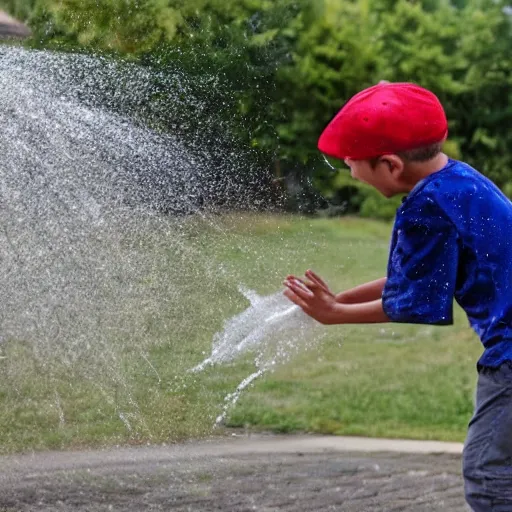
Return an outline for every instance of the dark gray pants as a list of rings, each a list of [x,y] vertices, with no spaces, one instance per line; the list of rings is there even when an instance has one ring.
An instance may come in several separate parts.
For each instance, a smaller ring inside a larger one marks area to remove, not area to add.
[[[467,502],[475,512],[512,512],[512,366],[506,362],[498,369],[480,368],[477,389],[475,413],[469,424],[468,434],[464,448],[463,461],[463,472],[465,483],[465,493]]]

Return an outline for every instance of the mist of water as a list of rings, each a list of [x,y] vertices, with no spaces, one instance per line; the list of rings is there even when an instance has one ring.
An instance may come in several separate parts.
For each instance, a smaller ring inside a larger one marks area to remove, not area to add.
[[[170,333],[189,322],[182,299],[200,275],[205,277],[204,292],[210,294],[220,280],[228,280],[235,286],[243,282],[243,276],[228,275],[201,247],[201,243],[190,243],[190,225],[197,221],[223,234],[214,217],[199,207],[219,182],[212,183],[212,170],[204,144],[185,143],[171,134],[147,128],[138,115],[126,116],[132,105],[140,106],[152,102],[154,77],[149,70],[132,65],[121,65],[99,58],[2,48],[0,52],[0,294],[0,361],[3,379],[17,389],[18,362],[6,356],[1,345],[14,341],[22,345],[33,356],[36,371],[44,373],[51,382],[58,362],[60,372],[68,368],[70,381],[87,378],[116,409],[120,420],[131,431],[134,420],[143,425],[145,419],[138,417],[138,405],[124,377],[123,366],[127,353],[142,361],[153,378],[161,379],[149,356],[149,349],[168,345]],[[226,322],[224,331],[214,337],[212,354],[196,371],[210,364],[229,362],[241,354],[254,353],[256,369],[226,401],[231,404],[254,378],[292,355],[304,341],[309,323],[280,293],[267,297],[239,288],[251,303],[250,308]],[[175,73],[167,78],[169,108],[182,104],[188,92],[187,78]],[[226,154],[226,176],[234,176],[233,169],[243,164],[243,155]],[[234,194],[241,183],[226,178],[225,185]],[[55,388],[55,407],[60,411],[61,423],[65,421]],[[250,203],[245,191],[241,196],[245,205]],[[119,388],[124,397],[119,405]],[[190,102],[200,101],[188,96]]]

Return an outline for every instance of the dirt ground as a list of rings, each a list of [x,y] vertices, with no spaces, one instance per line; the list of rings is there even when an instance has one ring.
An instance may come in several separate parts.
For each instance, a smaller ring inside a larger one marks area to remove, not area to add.
[[[136,512],[173,510],[183,512],[230,511],[237,512],[320,511],[380,512],[403,511],[466,511],[460,468],[460,453],[416,453],[382,452],[350,451],[350,444],[330,444],[313,437],[271,437],[246,439],[218,439],[180,445],[113,449],[101,451],[50,453],[5,457],[0,460],[0,512],[109,511]],[[359,451],[361,446],[354,444]]]

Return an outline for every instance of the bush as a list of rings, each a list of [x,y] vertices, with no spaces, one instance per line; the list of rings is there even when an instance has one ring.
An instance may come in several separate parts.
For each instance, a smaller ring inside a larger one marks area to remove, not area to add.
[[[203,119],[210,118],[214,136],[226,139],[228,151],[249,151],[256,165],[240,166],[249,182],[259,169],[290,185],[289,207],[310,211],[323,202],[307,188],[314,182],[330,205],[330,211],[389,216],[389,211],[371,191],[335,179],[318,163],[317,137],[334,114],[354,93],[381,80],[416,82],[434,91],[444,104],[450,123],[450,140],[446,150],[480,170],[511,195],[512,137],[509,127],[512,122],[512,22],[504,0],[421,0],[413,3],[408,0],[283,0],[276,2],[265,0],[128,0],[6,0],[10,10],[24,19],[29,11],[35,46],[107,52],[163,70],[178,68],[196,78],[194,93],[204,100],[205,109],[191,110],[186,128],[194,131]],[[165,116],[158,119],[164,129],[175,129]],[[296,186],[305,186],[301,193]]]

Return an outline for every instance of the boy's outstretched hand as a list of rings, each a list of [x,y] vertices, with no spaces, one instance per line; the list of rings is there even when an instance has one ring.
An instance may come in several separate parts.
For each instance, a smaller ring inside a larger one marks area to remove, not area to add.
[[[311,271],[306,271],[306,279],[301,279],[292,275],[288,276],[284,282],[286,288],[284,295],[293,302],[302,308],[304,312],[319,322],[326,325],[343,323],[343,309],[340,303],[336,299],[335,294],[331,292],[328,286],[321,278]]]
[[[366,301],[358,303],[344,301],[342,296],[336,296],[322,279],[309,269],[305,275],[306,279],[302,279],[292,275],[288,276],[284,282],[286,288],[284,295],[290,300],[303,309],[304,312],[319,322],[325,325],[355,323],[373,323],[388,322],[389,320],[383,309],[382,300],[378,298],[372,300],[372,296],[380,296],[385,279],[378,280],[363,286],[365,293],[361,295]],[[368,289],[373,293],[368,295]]]

